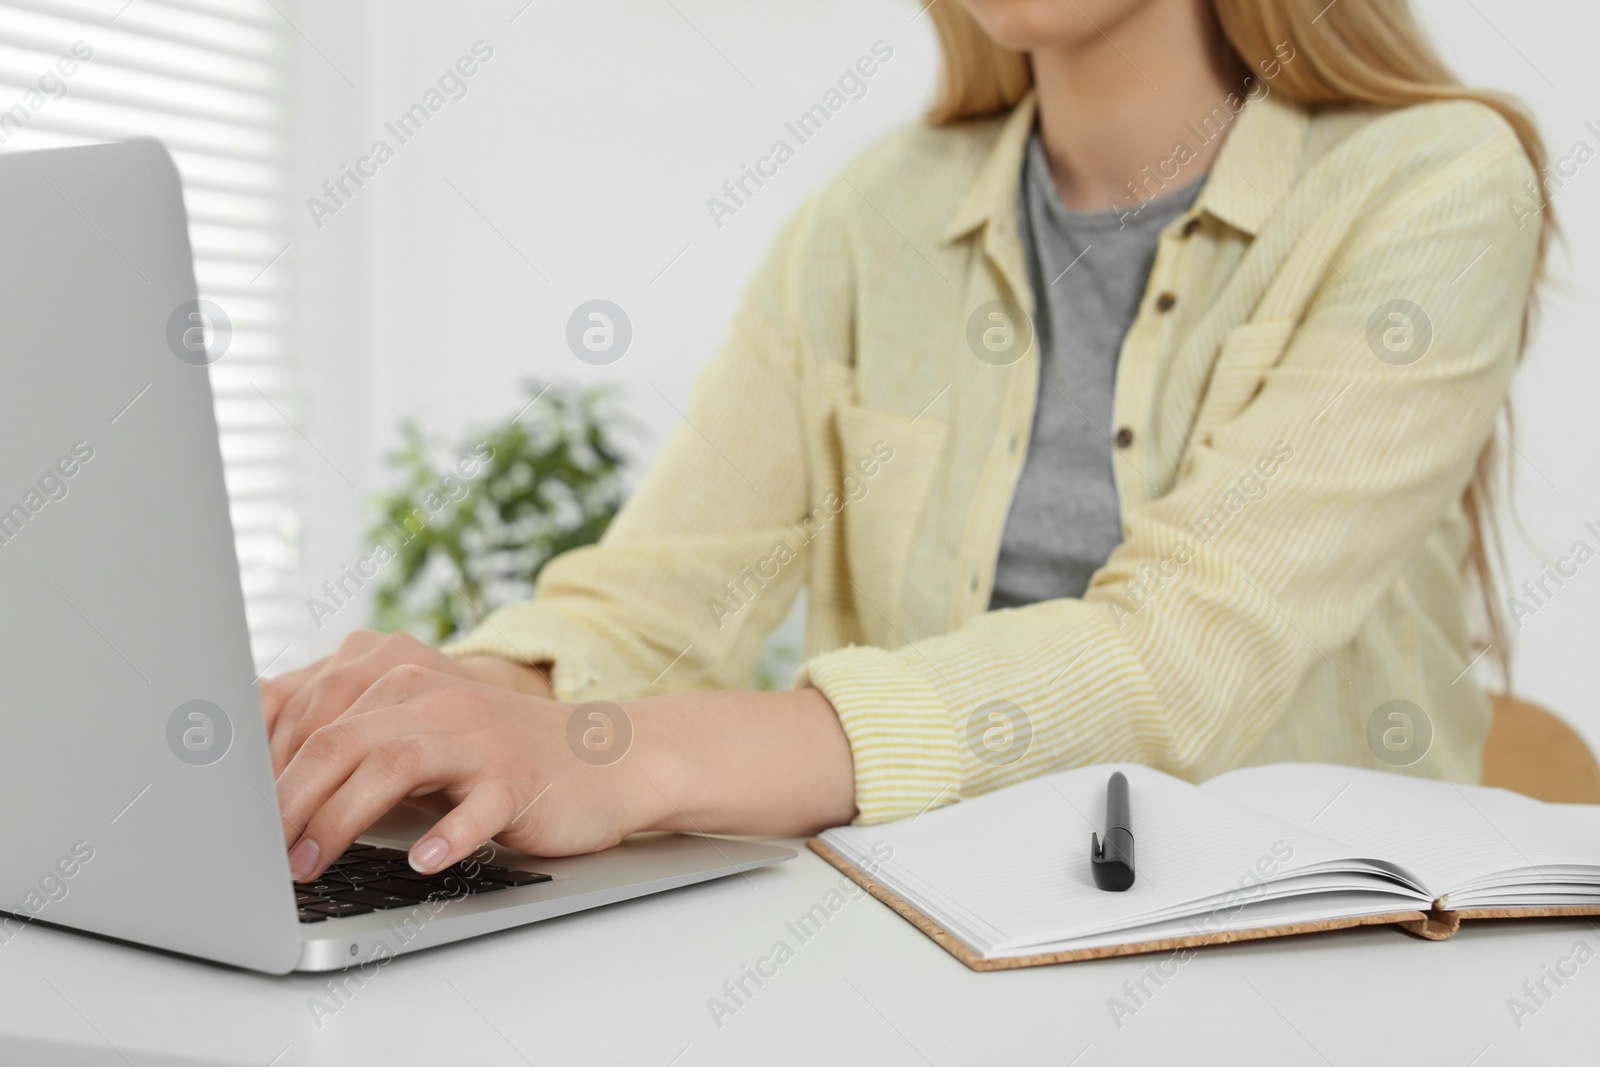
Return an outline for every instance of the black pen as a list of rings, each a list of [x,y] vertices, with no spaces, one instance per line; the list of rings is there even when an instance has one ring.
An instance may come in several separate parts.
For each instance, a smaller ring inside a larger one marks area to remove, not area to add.
[[[1134,858],[1134,838],[1131,826],[1131,811],[1127,780],[1121,772],[1114,772],[1107,783],[1106,816],[1106,834],[1103,844],[1096,833],[1091,833],[1091,868],[1096,885],[1103,891],[1120,892],[1129,889],[1135,881]]]

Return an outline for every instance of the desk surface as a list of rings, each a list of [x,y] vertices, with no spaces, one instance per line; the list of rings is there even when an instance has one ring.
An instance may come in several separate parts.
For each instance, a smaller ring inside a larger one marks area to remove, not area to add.
[[[1360,1064],[1409,1062],[1482,1067],[1498,1064],[1578,1062],[1592,1053],[1592,1015],[1600,998],[1600,929],[1580,919],[1471,924],[1451,941],[1429,944],[1384,927],[1205,949],[1157,985],[1145,969],[1168,958],[1158,955],[984,974],[970,972],[888,908],[856,891],[838,905],[847,881],[804,849],[798,859],[772,868],[396,959],[333,1000],[325,985],[337,975],[265,977],[33,925],[0,948],[0,1062],[39,1065],[221,1064],[266,1067],[331,1064],[635,1064],[657,1067],[843,1062],[882,1065],[1079,1065],[1147,1063],[1178,1053],[1186,1063]],[[794,924],[816,904],[839,908],[803,940]],[[737,1002],[725,991],[765,958],[766,977]],[[1561,987],[1547,976],[1538,1004],[1523,990],[1567,958]],[[1149,995],[1132,999],[1123,987],[1142,978]],[[780,963],[770,957],[780,940],[792,951]],[[1532,1010],[1513,1018],[1512,996]],[[728,1007],[714,1017],[713,996]]]

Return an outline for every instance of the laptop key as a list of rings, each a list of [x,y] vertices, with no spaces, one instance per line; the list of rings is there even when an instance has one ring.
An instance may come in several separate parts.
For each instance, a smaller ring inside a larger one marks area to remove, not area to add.
[[[416,882],[394,880],[373,882],[363,888],[364,891],[379,893],[406,898],[414,903],[423,901],[435,894],[436,890]],[[438,895],[448,895],[448,891],[440,890]]]
[[[393,861],[377,861],[357,859],[352,861],[342,860],[329,869],[344,872],[360,872],[381,875],[394,869]]]
[[[552,877],[546,874],[517,870],[510,870],[503,873],[491,873],[484,876],[489,879],[500,882],[510,887],[518,887],[551,881]]]
[[[478,880],[469,878],[459,872],[448,870],[432,876],[424,876],[413,873],[408,877],[396,877],[388,884],[395,885],[409,885],[414,892],[444,897],[460,897],[479,891],[473,888]]]
[[[297,907],[320,902],[325,899],[322,895],[312,892],[306,892],[297,890],[295,896]]]
[[[302,923],[311,923],[324,921],[330,917],[328,915],[317,912],[310,911],[301,907],[298,911],[298,920]]]
[[[340,917],[370,913],[374,908],[370,906],[347,901],[331,900],[326,902],[307,906],[301,910],[322,914],[328,917]]]
[[[441,884],[447,879],[461,879],[468,880],[481,876],[481,868],[471,869],[459,864],[428,874],[419,873],[407,866],[397,868],[390,873],[388,877],[423,883]]]
[[[486,879],[469,879],[463,878],[462,882],[466,885],[468,893],[475,895],[488,892],[492,892],[505,889],[509,886],[504,882]]]
[[[334,899],[366,905],[377,910],[414,907],[418,902],[414,898],[362,889],[336,895]]]
[[[374,847],[362,853],[359,858],[363,860],[406,860],[407,856],[406,852],[390,848]]]

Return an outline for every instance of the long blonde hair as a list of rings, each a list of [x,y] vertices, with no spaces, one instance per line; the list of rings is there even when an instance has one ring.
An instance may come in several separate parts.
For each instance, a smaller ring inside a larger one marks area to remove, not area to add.
[[[1548,157],[1536,124],[1522,106],[1504,94],[1463,86],[1440,59],[1410,10],[1408,0],[1343,0],[1330,6],[1323,0],[1211,0],[1225,38],[1244,67],[1250,70],[1277,69],[1273,88],[1306,105],[1353,104],[1395,108],[1439,100],[1472,100],[1490,107],[1510,125],[1537,173],[1543,175]],[[991,115],[1012,108],[1034,83],[1027,55],[1000,46],[987,36],[963,6],[954,0],[928,7],[942,44],[943,68],[939,91],[926,119],[935,126]],[[1501,546],[1494,515],[1494,475],[1498,468],[1497,440],[1492,435],[1479,455],[1473,478],[1462,498],[1470,537],[1462,568],[1480,592],[1487,636],[1510,689],[1507,630],[1495,598],[1491,543],[1498,557]],[[1537,266],[1522,325],[1518,360],[1526,349],[1548,246],[1556,231],[1553,213],[1542,197]],[[1273,63],[1275,46],[1287,39],[1297,50],[1294,63]]]

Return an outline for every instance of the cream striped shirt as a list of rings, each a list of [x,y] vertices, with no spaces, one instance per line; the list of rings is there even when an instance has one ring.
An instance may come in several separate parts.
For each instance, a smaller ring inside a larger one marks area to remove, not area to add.
[[[750,283],[725,345],[700,378],[686,416],[601,544],[569,553],[544,569],[535,600],[500,610],[452,650],[552,662],[557,696],[575,700],[747,685],[765,638],[806,590],[807,659],[797,684],[817,686],[835,706],[853,749],[860,823],[899,818],[1046,772],[1089,763],[1135,760],[1196,781],[1242,764],[1294,759],[1386,767],[1387,702],[1412,701],[1409,773],[1475,781],[1490,710],[1472,679],[1460,564],[1467,536],[1459,500],[1509,390],[1538,229],[1509,208],[1535,175],[1510,129],[1484,106],[1450,101],[1398,110],[1305,110],[1274,93],[1243,108],[1193,209],[1164,230],[1144,301],[1124,343],[1117,372],[1113,442],[1124,537],[1082,597],[986,612],[1002,527],[1024,456],[1040,375],[1027,324],[1034,305],[1015,219],[1016,186],[1035,107],[1030,99],[993,121],[903,131],[856,160],[791,218]]]

